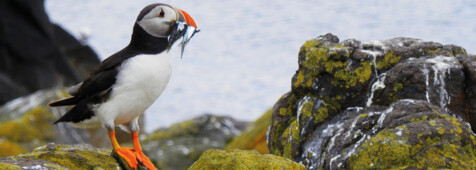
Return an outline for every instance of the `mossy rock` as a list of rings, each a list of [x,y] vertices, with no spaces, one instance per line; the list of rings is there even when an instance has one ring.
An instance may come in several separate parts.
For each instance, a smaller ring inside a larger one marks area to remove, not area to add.
[[[81,169],[112,169],[116,170],[121,168],[118,162],[110,154],[111,151],[98,149],[88,144],[68,145],[62,145],[50,143],[50,144],[37,148],[32,152],[0,159],[0,167],[3,166],[14,169],[16,166],[25,167],[28,169]]]
[[[27,152],[32,149],[46,144],[47,141],[51,141],[56,135],[52,129],[51,122],[54,121],[54,117],[48,111],[46,107],[39,106],[28,111],[21,117],[13,120],[5,121],[0,123],[0,129],[3,129],[0,132],[0,136],[3,141],[0,141],[0,148],[5,148],[0,151],[0,156],[11,156]]]
[[[268,153],[268,149],[266,139],[267,130],[271,124],[271,116],[272,110],[269,110],[262,116],[254,122],[250,123],[247,127],[241,134],[237,136],[229,143],[227,145],[224,149],[234,149],[251,150],[255,150],[262,154]]]
[[[208,114],[172,125],[168,128],[164,128],[157,130],[144,139],[142,143],[143,150],[149,158],[159,169],[164,170],[186,169],[192,165],[199,157],[202,153],[209,149],[221,149],[246,127],[246,123],[232,119],[231,117],[221,116],[216,116]]]
[[[200,156],[199,160],[194,163],[188,170],[197,170],[220,169],[226,170],[231,169],[288,169],[286,170],[296,169],[305,170],[306,168],[301,164],[297,163],[285,158],[272,155],[268,154],[261,154],[256,151],[242,150],[235,149],[229,150],[220,150],[212,149],[207,151]]]
[[[468,95],[465,89],[469,83],[465,78],[466,72],[458,61],[467,56],[467,52],[463,48],[453,45],[444,45],[434,42],[426,42],[418,39],[401,37],[380,41],[362,42],[354,39],[339,41],[338,37],[329,33],[307,41],[300,48],[298,58],[299,68],[291,79],[291,90],[280,98],[273,108],[272,119],[268,141],[269,153],[299,161],[309,156],[304,153],[303,145],[317,139],[310,138],[315,133],[322,133],[315,130],[322,125],[326,125],[331,119],[342,117],[342,113],[348,109],[359,108],[366,108],[372,106],[388,106],[392,103],[402,99],[409,99],[424,100],[443,108],[469,122],[475,122],[471,109],[476,110],[475,106],[469,107],[468,98],[475,98],[476,95]]]
[[[110,155],[110,151],[97,149],[92,146],[88,144],[70,145],[61,145],[49,144],[45,146],[35,149],[33,152],[19,155],[14,157],[8,157],[11,159],[25,159],[42,160],[50,162],[55,163],[63,167],[66,167],[70,169],[92,169],[96,168],[109,169],[117,169],[120,167],[117,161]]]

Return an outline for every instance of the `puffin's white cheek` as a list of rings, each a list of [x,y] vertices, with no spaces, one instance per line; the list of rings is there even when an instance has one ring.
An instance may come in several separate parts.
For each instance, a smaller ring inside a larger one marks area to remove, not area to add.
[[[149,34],[156,37],[167,37],[167,33],[169,29],[170,26],[169,25],[164,23],[163,21],[158,18],[152,18],[150,19],[145,19],[138,22],[139,26],[140,26]]]

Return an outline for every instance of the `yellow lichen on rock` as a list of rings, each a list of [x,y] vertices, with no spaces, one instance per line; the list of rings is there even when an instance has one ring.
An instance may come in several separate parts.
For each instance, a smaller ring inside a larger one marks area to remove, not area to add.
[[[5,170],[21,170],[22,168],[20,166],[16,165],[9,164],[0,162],[0,169]]]

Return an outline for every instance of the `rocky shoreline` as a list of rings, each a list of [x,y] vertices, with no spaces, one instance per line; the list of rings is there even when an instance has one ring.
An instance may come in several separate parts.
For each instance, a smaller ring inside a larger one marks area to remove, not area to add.
[[[284,169],[363,169],[415,168],[419,169],[436,168],[465,169],[476,168],[476,136],[474,132],[476,125],[476,90],[473,85],[476,80],[476,56],[467,54],[463,48],[410,38],[396,38],[382,41],[364,42],[352,39],[340,41],[336,35],[326,34],[305,42],[300,50],[298,58],[299,68],[291,80],[291,90],[278,100],[275,106],[255,122],[249,123],[222,116],[207,114],[158,130],[151,134],[142,134],[144,151],[159,169],[209,169],[232,168],[263,169],[280,167]],[[97,167],[104,169],[116,169],[121,166],[108,149],[100,149],[83,143],[90,143],[94,132],[65,126],[50,126],[51,122],[60,115],[61,110],[51,110],[45,104],[66,94],[61,88],[38,92],[12,101],[0,108],[0,128],[9,130],[2,133],[0,140],[0,169],[17,169],[32,167],[51,169],[76,168],[93,169]]]

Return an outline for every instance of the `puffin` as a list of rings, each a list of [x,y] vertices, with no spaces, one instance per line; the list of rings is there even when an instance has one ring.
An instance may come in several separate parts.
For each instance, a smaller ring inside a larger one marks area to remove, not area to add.
[[[105,128],[108,132],[114,152],[126,161],[132,169],[136,169],[140,163],[150,169],[157,169],[142,151],[138,136],[139,130],[138,118],[159,97],[166,87],[170,78],[172,70],[172,47],[177,40],[182,39],[180,44],[182,57],[185,47],[191,38],[199,31],[195,22],[189,14],[182,10],[167,4],[159,3],[154,3],[143,8],[135,21],[130,42],[127,46],[107,58],[82,82],[68,89],[71,97],[50,103],[49,107],[68,106],[73,107],[52,124],[63,122],[70,123],[74,126],[82,128]],[[119,145],[115,136],[115,129],[117,125],[131,134],[134,148],[124,148]]]

